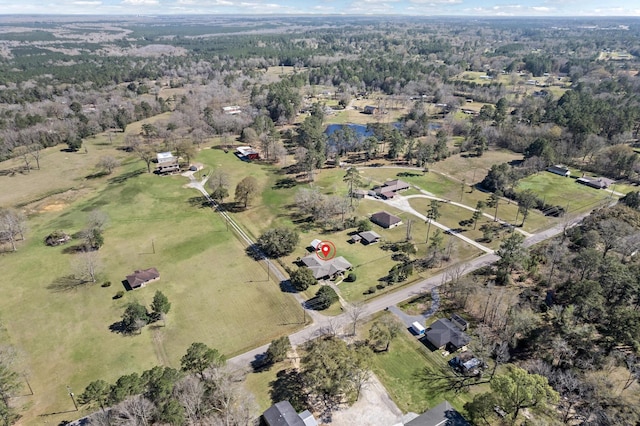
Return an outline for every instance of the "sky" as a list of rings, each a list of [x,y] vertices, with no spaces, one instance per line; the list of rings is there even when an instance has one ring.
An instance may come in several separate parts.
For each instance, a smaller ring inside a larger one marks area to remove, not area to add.
[[[363,15],[403,15],[426,16],[448,15],[471,16],[640,16],[640,0],[425,0],[0,0],[0,14],[101,14],[118,15],[224,14],[258,14],[281,15],[318,14]]]

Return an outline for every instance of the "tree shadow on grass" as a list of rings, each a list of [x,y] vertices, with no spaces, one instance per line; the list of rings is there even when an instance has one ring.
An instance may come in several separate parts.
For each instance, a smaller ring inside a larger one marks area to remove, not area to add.
[[[105,171],[101,171],[96,173],[95,173],[85,176],[86,179],[96,179],[105,176],[107,176],[109,173]]]
[[[297,185],[297,181],[295,178],[287,177],[288,178],[284,178],[278,179],[272,189],[287,189],[295,187]]]
[[[247,210],[247,206],[246,208],[242,203],[236,202],[228,202],[224,203],[221,203],[221,206],[222,210],[233,213],[236,213],[241,212]]]
[[[71,291],[83,286],[89,283],[89,281],[82,279],[78,278],[73,275],[69,275],[57,278],[46,288],[55,292],[60,292]]]
[[[193,197],[189,198],[188,202],[191,207],[205,208],[210,207],[211,207],[211,203],[203,196],[195,196],[197,197]]]
[[[296,411],[302,411],[306,409],[307,403],[307,395],[304,389],[302,377],[296,370],[284,370],[277,373],[276,380],[269,383],[270,389],[270,397],[273,403],[276,403],[280,401],[288,400]]]
[[[265,257],[260,248],[257,244],[254,243],[247,247],[245,251],[248,256],[252,259],[256,261],[259,261],[265,259]]]
[[[266,352],[255,355],[255,359],[250,362],[253,372],[258,373],[270,370],[273,365],[273,363]]]
[[[285,293],[298,293],[298,291],[292,285],[290,280],[284,280],[279,283],[281,291]]]
[[[109,330],[114,333],[119,334],[127,335],[131,334],[126,330],[122,321],[118,321],[113,323],[109,326]]]
[[[139,176],[145,172],[145,169],[137,169],[137,170],[129,172],[124,173],[118,176],[109,179],[109,183],[117,184],[126,182],[128,179]]]

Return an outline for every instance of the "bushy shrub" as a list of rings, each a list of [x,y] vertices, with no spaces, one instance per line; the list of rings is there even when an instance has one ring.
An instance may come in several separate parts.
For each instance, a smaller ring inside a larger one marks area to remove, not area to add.
[[[113,297],[113,299],[119,299],[123,297],[124,295],[124,291],[118,291]]]
[[[339,298],[337,294],[333,288],[327,285],[320,288],[316,294],[316,302],[315,306],[316,306],[318,310],[323,310],[329,308],[331,305],[339,300]]]
[[[102,286],[100,287],[107,288],[105,287],[109,287],[111,286],[111,282],[110,281],[106,281],[100,285]]]

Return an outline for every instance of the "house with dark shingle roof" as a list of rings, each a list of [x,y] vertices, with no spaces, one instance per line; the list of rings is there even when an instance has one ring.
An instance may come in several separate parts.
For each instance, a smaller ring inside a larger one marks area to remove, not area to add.
[[[313,274],[316,279],[330,279],[352,268],[352,266],[345,258],[341,256],[326,260],[320,259],[314,252],[300,259],[303,264],[313,272]]]
[[[126,276],[126,280],[131,288],[132,289],[143,287],[148,283],[152,282],[159,279],[160,275],[158,271],[155,267],[150,268],[142,270],[137,270],[132,274]]]
[[[385,211],[381,211],[373,214],[370,218],[372,222],[386,229],[389,229],[400,225],[403,223],[399,217]]]
[[[313,415],[308,409],[298,414],[290,403],[291,402],[284,400],[273,405],[263,413],[262,419],[265,421],[260,423],[269,426],[316,426],[318,425],[317,421]]]
[[[470,340],[468,336],[448,319],[440,319],[432,324],[426,332],[425,335],[426,339],[437,349],[445,348],[450,352],[454,352],[459,349],[468,344]]]
[[[263,413],[263,418],[268,426],[305,426],[304,422],[297,413],[289,401],[282,401],[273,405]]]
[[[406,423],[405,426],[471,426],[463,416],[458,411],[454,409],[448,401],[445,401],[435,407],[427,411],[421,415]]]
[[[566,166],[562,165],[554,165],[547,167],[547,169],[546,170],[550,172],[561,176],[568,177],[570,176],[570,171]]]

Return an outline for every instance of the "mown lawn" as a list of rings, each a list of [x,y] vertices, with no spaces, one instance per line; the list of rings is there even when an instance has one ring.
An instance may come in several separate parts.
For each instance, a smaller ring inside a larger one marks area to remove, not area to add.
[[[437,368],[445,365],[449,358],[443,358],[439,351],[432,352],[407,331],[403,331],[391,344],[389,351],[375,354],[373,361],[373,370],[385,387],[393,400],[403,412],[414,412],[419,414],[435,406],[444,400],[448,400],[454,407],[462,412],[465,403],[471,400],[475,394],[484,392],[489,389],[485,384],[472,387],[468,393],[439,392],[431,389],[428,384]]]
[[[0,312],[9,340],[19,353],[19,368],[28,372],[35,395],[21,398],[28,410],[24,414],[24,424],[42,424],[40,415],[63,412],[71,408],[66,385],[79,394],[90,381],[98,379],[113,381],[121,375],[163,364],[178,367],[180,358],[192,342],[201,341],[231,357],[300,327],[300,308],[293,298],[281,291],[278,284],[267,280],[266,271],[247,256],[242,245],[213,212],[189,201],[199,193],[181,187],[188,181],[181,176],[161,177],[145,173],[136,176],[136,163],[87,195],[58,211],[37,214],[29,219],[28,240],[19,246],[19,252],[2,254],[4,279],[0,283]],[[72,274],[78,255],[64,253],[64,247],[50,248],[41,243],[45,236],[58,228],[72,234],[82,229],[89,213],[95,209],[103,211],[109,218],[104,234],[105,245],[97,252],[102,266],[98,283],[71,289],[55,283],[57,279]],[[173,304],[165,326],[145,328],[139,336],[124,336],[110,331],[109,327],[119,320],[125,304],[134,300],[149,305],[156,290],[162,290]],[[116,291],[124,289],[121,281],[134,270],[155,266],[160,271],[161,279],[144,288],[128,292],[120,300],[111,300]],[[49,415],[46,420],[55,423],[78,415]],[[100,287],[100,283],[109,280],[112,284],[107,288]]]
[[[568,178],[544,171],[520,180],[516,189],[518,191],[523,191],[529,188],[534,192],[548,204],[557,205],[568,209],[568,214],[575,214],[584,212],[593,208],[604,202],[607,198],[611,196],[609,192],[588,187],[577,183],[575,179],[570,177]]]
[[[420,188],[440,198],[461,203],[474,208],[479,201],[487,202],[490,194],[471,188],[444,175],[434,172],[422,173],[410,170],[375,168],[367,168],[362,170],[362,174],[375,182],[381,183],[387,180],[399,178]],[[537,211],[531,211],[523,227],[526,232],[534,232],[547,227],[554,223],[554,218],[546,217]],[[515,203],[502,198],[498,208],[498,218],[511,223],[516,219],[518,207]],[[495,209],[485,208],[486,213],[493,214]],[[421,206],[414,207],[424,214],[427,210],[420,210]],[[462,217],[466,214],[463,209],[460,209]],[[470,219],[472,212],[467,210]],[[402,175],[406,171],[411,175]],[[411,199],[412,206],[415,200]]]
[[[451,156],[446,159],[433,164],[428,168],[435,172],[442,173],[455,179],[460,182],[464,181],[468,185],[476,184],[482,181],[490,169],[493,164],[508,163],[512,161],[522,160],[523,156],[520,154],[505,150],[488,150],[480,158],[473,155],[462,154],[458,154]]]

